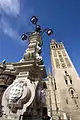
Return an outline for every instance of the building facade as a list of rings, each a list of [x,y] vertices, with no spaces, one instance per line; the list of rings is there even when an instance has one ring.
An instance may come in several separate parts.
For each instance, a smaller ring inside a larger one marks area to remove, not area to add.
[[[52,40],[50,46],[50,50],[51,58],[52,68],[54,75],[54,77],[52,77],[52,73],[51,75],[49,71],[49,75],[48,79],[49,81],[47,83],[47,89],[48,87],[47,93],[46,93],[48,97],[46,97],[48,106],[49,109],[53,120],[80,120],[80,80],[79,76],[76,71],[73,64],[72,63],[70,57],[69,57],[67,52],[62,42],[58,43],[54,40]]]

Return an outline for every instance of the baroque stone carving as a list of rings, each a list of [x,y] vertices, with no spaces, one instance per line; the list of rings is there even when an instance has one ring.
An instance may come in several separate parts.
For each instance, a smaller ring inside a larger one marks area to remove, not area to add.
[[[13,112],[11,113],[16,113],[18,109],[19,110],[22,110],[23,106],[24,107],[23,111],[26,111],[26,108],[31,104],[34,99],[35,95],[35,85],[31,83],[29,79],[27,79],[27,76],[26,78],[22,78],[22,79],[17,78],[13,83],[13,84],[10,85],[6,90],[3,96],[3,100],[2,105],[4,106],[4,110],[8,115],[9,111],[9,110]]]
[[[9,85],[12,84],[12,83],[15,78],[15,76],[14,75],[4,74],[4,71],[2,71],[0,75],[0,116],[2,116],[2,97],[4,93],[4,92]]]
[[[41,51],[41,47],[39,46],[39,42],[31,42],[28,47],[28,49],[27,49],[25,54],[24,55],[24,59],[27,60],[31,59],[35,59],[39,61],[43,60],[42,59],[41,55],[40,57]]]
[[[7,86],[11,84],[12,84],[12,83],[15,78],[15,76],[6,74],[1,74],[0,77],[0,84],[7,85]]]
[[[9,96],[9,105],[10,103],[14,103],[19,99],[20,99],[23,93],[23,86],[27,84],[22,83],[24,82],[23,81],[19,81],[21,82],[17,83],[11,88]]]

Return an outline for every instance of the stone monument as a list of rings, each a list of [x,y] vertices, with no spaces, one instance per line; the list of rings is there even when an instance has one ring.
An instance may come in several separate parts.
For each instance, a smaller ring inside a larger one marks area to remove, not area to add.
[[[1,84],[2,83],[5,85],[7,85],[2,91],[4,91],[1,101],[2,111],[2,116],[0,119],[1,120],[50,120],[50,116],[48,116],[47,111],[47,107],[45,97],[45,95],[46,83],[42,80],[47,77],[45,68],[42,57],[40,56],[41,52],[42,40],[42,36],[41,38],[42,33],[47,32],[48,36],[52,34],[52,30],[51,29],[47,29],[41,30],[41,29],[40,25],[37,25],[38,20],[34,15],[31,19],[31,21],[34,25],[35,23],[35,31],[33,32],[29,32],[22,35],[22,40],[24,40],[28,39],[29,44],[27,49],[24,54],[24,56],[19,62],[15,63],[5,63],[4,75],[4,79],[2,79],[2,82],[0,80],[0,82]],[[3,77],[2,72],[0,78]],[[0,69],[3,70],[4,66]],[[1,87],[1,85],[0,83],[0,87]],[[5,82],[6,82],[5,84],[4,83]]]

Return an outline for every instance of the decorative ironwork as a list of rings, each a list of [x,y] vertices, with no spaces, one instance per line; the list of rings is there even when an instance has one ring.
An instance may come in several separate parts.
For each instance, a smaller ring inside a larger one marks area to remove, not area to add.
[[[35,26],[35,28],[34,32],[29,32],[22,34],[22,40],[26,40],[28,37],[29,36],[34,33],[35,33],[35,32],[40,34],[41,36],[45,31],[49,37],[51,35],[53,34],[53,30],[51,28],[47,28],[42,30],[41,27],[37,22],[38,22],[38,18],[35,16],[34,15],[31,19],[32,24],[36,25]]]

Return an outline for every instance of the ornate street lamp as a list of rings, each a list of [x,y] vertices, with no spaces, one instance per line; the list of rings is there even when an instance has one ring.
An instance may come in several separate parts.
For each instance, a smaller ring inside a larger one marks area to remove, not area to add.
[[[32,16],[31,21],[33,24],[37,24],[38,20],[36,17],[37,16]]]
[[[53,30],[51,28],[47,28],[42,30],[40,25],[36,23],[38,22],[38,18],[35,17],[37,16],[32,16],[32,18],[30,20],[32,23],[33,24],[35,25],[35,29],[34,32],[29,32],[25,33],[22,35],[22,39],[23,41],[27,39],[27,37],[33,33],[37,32],[38,33],[42,35],[45,31],[49,37],[51,35],[53,34]]]

